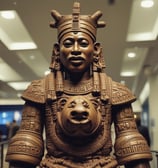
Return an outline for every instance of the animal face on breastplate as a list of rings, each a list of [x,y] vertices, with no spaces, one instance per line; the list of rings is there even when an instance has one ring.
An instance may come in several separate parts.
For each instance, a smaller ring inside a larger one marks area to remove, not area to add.
[[[83,96],[73,96],[67,99],[65,98],[61,98],[58,103],[58,107],[60,108],[60,111],[57,112],[57,117],[59,124],[59,125],[64,133],[69,136],[74,137],[80,137],[80,138],[88,136],[93,134],[98,129],[101,122],[101,112],[99,104],[97,100],[96,99],[91,101],[87,98]]]

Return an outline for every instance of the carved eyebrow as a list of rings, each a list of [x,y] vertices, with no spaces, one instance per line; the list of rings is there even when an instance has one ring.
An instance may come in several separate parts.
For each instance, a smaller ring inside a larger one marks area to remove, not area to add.
[[[82,103],[84,107],[88,108],[89,109],[90,108],[88,103],[85,101],[82,102]]]
[[[74,38],[70,37],[66,38],[63,40],[63,44],[64,42],[69,40],[70,41],[74,41]]]
[[[77,102],[73,101],[69,103],[71,104],[68,105],[68,108],[72,108],[75,107],[76,103]]]

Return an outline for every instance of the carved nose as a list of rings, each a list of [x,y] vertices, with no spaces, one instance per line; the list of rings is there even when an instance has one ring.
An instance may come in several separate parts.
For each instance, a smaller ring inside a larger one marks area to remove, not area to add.
[[[76,56],[81,55],[81,52],[77,50],[75,50],[71,52],[71,54]]]
[[[71,119],[73,119],[77,121],[82,121],[88,119],[89,113],[85,111],[79,112],[81,111],[73,111],[69,114],[71,115]]]

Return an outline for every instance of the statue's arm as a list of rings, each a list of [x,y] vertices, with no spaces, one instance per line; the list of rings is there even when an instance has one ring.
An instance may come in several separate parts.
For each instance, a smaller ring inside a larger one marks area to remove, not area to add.
[[[130,102],[113,107],[113,116],[116,134],[115,147],[114,145],[115,151],[115,153],[119,164],[121,165],[125,165],[126,168],[150,168],[149,162],[152,158],[152,157],[149,146],[144,138],[138,131],[135,121],[134,116]]]
[[[22,120],[20,126],[20,128],[16,134],[10,141],[8,147],[6,158],[6,161],[10,163],[10,168],[33,168],[37,166],[40,162],[42,158],[44,150],[43,143],[43,136],[42,136],[44,120],[44,105],[28,101],[27,100],[24,106],[22,116]]]

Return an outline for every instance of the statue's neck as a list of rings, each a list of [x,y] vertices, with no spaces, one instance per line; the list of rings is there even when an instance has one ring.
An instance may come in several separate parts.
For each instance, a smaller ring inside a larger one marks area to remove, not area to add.
[[[65,80],[69,80],[73,83],[77,83],[88,80],[91,78],[90,72],[88,71],[84,72],[74,72],[68,73],[66,72],[65,76]]]

